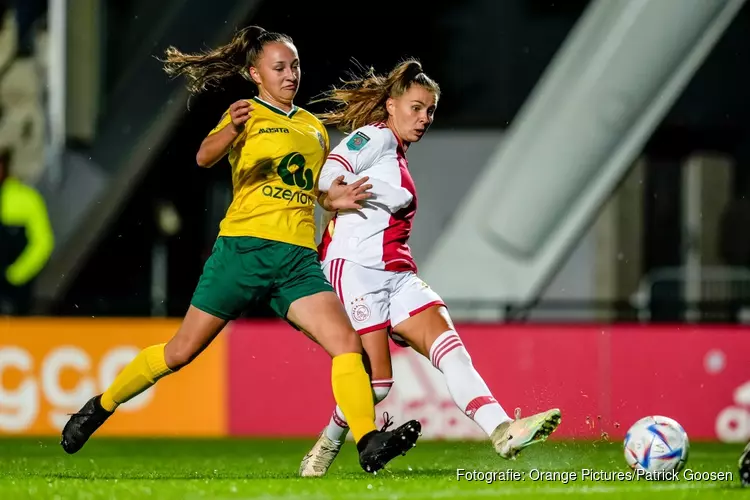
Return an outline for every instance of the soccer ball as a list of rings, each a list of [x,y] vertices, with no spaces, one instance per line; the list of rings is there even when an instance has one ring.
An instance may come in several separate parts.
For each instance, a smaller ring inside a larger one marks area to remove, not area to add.
[[[662,416],[648,416],[639,420],[628,430],[624,442],[624,454],[627,462],[633,470],[649,473],[680,472],[684,467],[687,461],[689,449],[689,442],[687,434],[679,423],[670,418]]]

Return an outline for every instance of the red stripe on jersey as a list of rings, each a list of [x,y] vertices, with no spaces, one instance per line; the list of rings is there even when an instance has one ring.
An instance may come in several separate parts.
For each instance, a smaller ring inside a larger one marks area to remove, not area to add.
[[[337,154],[330,154],[327,158],[338,162],[342,165],[342,166],[350,172],[352,173],[354,172],[353,168],[349,162],[343,157]]]
[[[413,219],[417,210],[417,196],[415,184],[408,170],[408,163],[400,147],[397,153],[401,179],[401,186],[409,191],[413,196],[412,202],[406,207],[391,215],[388,225],[383,234],[383,259],[386,271],[410,271],[417,272],[417,267],[411,254],[410,248],[407,242],[411,234]]]
[[[403,158],[405,162],[406,161],[405,154],[405,148],[404,148],[402,139],[396,133],[392,128],[391,131],[395,138],[398,144],[397,150],[397,154],[400,160]],[[398,162],[401,163],[400,161]]]

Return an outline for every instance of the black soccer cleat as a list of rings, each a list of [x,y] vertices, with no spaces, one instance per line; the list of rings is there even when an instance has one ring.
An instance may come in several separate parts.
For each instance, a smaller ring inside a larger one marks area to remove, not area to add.
[[[746,487],[750,487],[750,442],[748,442],[740,458],[739,463],[739,476],[742,486]]]
[[[112,414],[104,409],[100,403],[101,395],[97,395],[89,400],[77,413],[71,414],[70,418],[62,432],[61,444],[65,452],[72,455],[81,449],[91,436]]]
[[[412,420],[391,431],[386,430],[393,423],[386,413],[386,423],[380,431],[374,431],[363,437],[357,445],[359,452],[360,465],[366,472],[375,473],[383,468],[392,460],[400,455],[405,455],[407,451],[414,447],[421,432],[421,425],[419,421]]]

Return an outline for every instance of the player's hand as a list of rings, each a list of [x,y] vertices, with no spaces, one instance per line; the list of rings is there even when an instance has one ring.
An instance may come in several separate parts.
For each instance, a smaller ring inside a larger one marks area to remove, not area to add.
[[[343,175],[335,179],[328,191],[328,199],[331,207],[335,210],[358,210],[362,208],[362,203],[373,195],[367,191],[373,187],[371,184],[365,184],[369,177],[364,177],[351,184],[347,184],[344,180]]]
[[[235,102],[231,105],[229,110],[232,123],[236,130],[241,130],[246,122],[251,118],[251,112],[254,108],[248,101],[243,99]]]

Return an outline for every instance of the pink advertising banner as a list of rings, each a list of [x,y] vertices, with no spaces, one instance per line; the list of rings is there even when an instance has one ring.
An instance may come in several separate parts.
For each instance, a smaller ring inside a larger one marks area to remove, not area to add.
[[[729,326],[553,325],[465,325],[457,327],[476,368],[510,416],[518,406],[524,415],[559,406],[564,419],[554,438],[621,439],[630,425],[643,416],[655,414],[666,415],[681,423],[692,439],[717,439],[733,443],[750,440],[750,328]],[[229,430],[233,435],[308,437],[317,435],[329,419],[334,403],[330,387],[330,359],[322,349],[282,322],[245,322],[233,323],[229,340]],[[395,384],[387,399],[377,406],[378,415],[387,410],[399,422],[415,417],[422,420],[424,439],[472,439],[484,436],[475,424],[454,406],[440,372],[414,351],[392,346]]]

